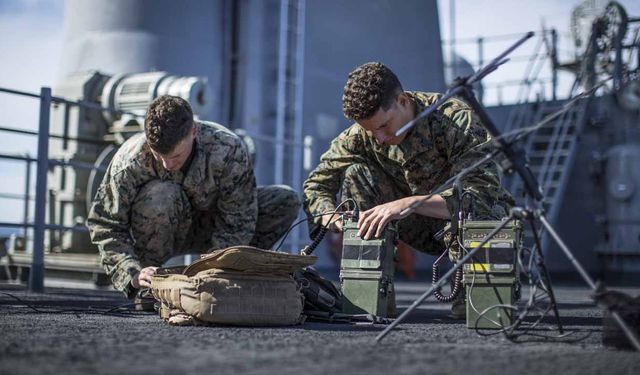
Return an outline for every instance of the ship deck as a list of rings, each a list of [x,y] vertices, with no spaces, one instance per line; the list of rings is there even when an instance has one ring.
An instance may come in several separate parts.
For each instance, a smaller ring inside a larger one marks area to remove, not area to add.
[[[0,374],[41,374],[185,373],[302,374],[358,374],[491,373],[636,374],[640,367],[637,352],[611,349],[602,345],[602,312],[590,300],[588,288],[582,286],[562,285],[555,287],[563,323],[568,336],[554,340],[525,335],[513,343],[502,335],[482,336],[448,316],[448,305],[429,300],[413,313],[380,343],[374,343],[374,339],[385,326],[368,324],[356,325],[310,322],[294,327],[177,327],[166,324],[156,314],[131,311],[106,311],[130,302],[113,290],[48,287],[46,294],[30,294],[22,285],[0,284]],[[401,312],[429,286],[426,282],[403,282],[397,284],[397,299]],[[548,335],[557,335],[551,315],[533,333]],[[640,292],[638,288],[615,288],[634,295]]]

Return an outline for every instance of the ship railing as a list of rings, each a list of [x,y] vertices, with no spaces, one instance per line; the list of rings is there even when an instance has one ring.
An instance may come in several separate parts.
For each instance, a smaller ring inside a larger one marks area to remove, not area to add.
[[[0,160],[24,163],[25,182],[23,194],[0,192],[0,199],[23,200],[22,220],[8,222],[0,221],[0,227],[22,229],[24,240],[31,242],[31,260],[28,284],[29,291],[44,292],[45,231],[71,231],[84,232],[88,230],[83,222],[71,226],[49,223],[46,219],[47,195],[47,181],[49,169],[55,167],[67,167],[105,172],[106,166],[74,160],[55,159],[49,158],[49,139],[60,139],[66,142],[87,143],[106,147],[114,144],[116,140],[75,137],[65,134],[50,134],[51,106],[63,105],[67,117],[70,107],[80,107],[84,109],[114,113],[140,119],[145,115],[110,107],[106,107],[94,102],[73,100],[53,95],[50,87],[41,87],[40,92],[35,93],[0,87],[0,94],[4,94],[37,100],[39,104],[38,131],[0,126],[0,133],[18,134],[37,137],[37,152],[35,157],[29,153],[17,154],[0,153]],[[304,168],[308,169],[313,142],[311,136],[295,140],[283,139],[245,131],[252,139],[267,144],[292,146],[303,151]],[[35,166],[35,195],[31,191],[32,178]],[[33,231],[32,237],[28,236],[29,229]],[[127,132],[135,129],[118,129]],[[33,205],[33,215],[30,215],[31,205]]]

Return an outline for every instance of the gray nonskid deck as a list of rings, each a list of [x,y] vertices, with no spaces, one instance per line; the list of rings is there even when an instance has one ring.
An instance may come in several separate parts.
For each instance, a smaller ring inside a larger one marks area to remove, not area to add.
[[[156,373],[277,374],[375,374],[476,373],[515,373],[636,374],[640,366],[638,353],[608,349],[601,345],[601,311],[592,305],[587,288],[562,286],[556,288],[563,323],[568,331],[577,331],[561,342],[551,342],[531,337],[520,343],[512,343],[500,335],[483,337],[466,328],[463,322],[448,318],[448,305],[428,301],[379,344],[373,343],[374,337],[385,327],[378,325],[354,325],[308,322],[301,326],[277,328],[214,327],[175,327],[167,325],[154,314],[134,313],[119,315],[108,315],[81,313],[38,313],[4,294],[0,295],[0,374]],[[49,289],[47,294],[35,295],[26,293],[22,286],[1,285],[0,292],[13,294],[40,309],[85,309],[92,306],[93,311],[105,311],[112,307],[129,302],[116,292],[73,289]],[[397,287],[399,308],[405,308],[427,287],[427,283],[400,283]],[[573,343],[568,342],[585,335],[585,339]],[[553,327],[549,318],[543,327]],[[639,291],[627,289],[633,295]]]

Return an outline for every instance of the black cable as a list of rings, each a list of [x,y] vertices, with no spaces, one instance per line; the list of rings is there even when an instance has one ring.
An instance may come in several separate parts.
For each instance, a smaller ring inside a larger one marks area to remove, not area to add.
[[[310,220],[318,217],[330,215],[334,215],[336,211],[331,211],[329,212],[325,212],[320,214],[312,215],[309,217],[301,219],[290,226],[283,236],[278,245],[274,250],[275,251],[279,251],[279,250],[283,244],[286,238],[294,228],[300,224]]]
[[[320,243],[328,231],[328,227],[326,226],[322,226],[316,237],[313,239],[312,243],[304,248],[301,252],[302,255],[306,255],[307,256],[312,254]],[[331,221],[331,217],[329,221],[330,223]]]
[[[476,271],[472,270],[473,276],[471,284],[469,288],[469,293],[467,294],[468,302],[478,315],[478,316],[474,322],[474,328],[477,334],[484,336],[489,336],[501,333],[509,334],[509,331],[517,327],[517,321],[508,326],[505,326],[501,318],[499,323],[486,317],[485,315],[494,309],[499,308],[517,310],[517,305],[496,304],[491,306],[482,311],[478,311],[473,305],[472,298],[472,293],[475,282]],[[501,329],[496,331],[496,330],[491,329],[490,333],[486,333],[482,332],[478,324],[482,319],[487,319]],[[484,274],[486,277],[487,270],[484,265],[474,257],[473,260],[481,265]],[[459,246],[461,247],[461,251],[468,252],[466,248],[458,238],[457,238]],[[522,265],[522,261],[519,258],[518,263]],[[527,314],[523,314],[521,317],[525,316]],[[533,292],[532,296],[536,294]],[[489,279],[488,281],[490,285]]]
[[[352,202],[357,210],[357,204],[353,199],[349,198],[342,202],[332,211],[324,212],[319,214],[311,215],[308,217],[300,220],[290,226],[283,236],[278,245],[273,251],[279,251],[285,240],[292,230],[293,229],[300,224],[307,221],[310,221],[311,219],[323,216],[332,215],[329,220],[330,223],[334,215],[338,213],[338,209],[346,202]],[[324,235],[323,233],[322,236],[317,235],[316,238],[320,237],[320,241]],[[324,229],[326,234],[326,227],[323,226],[321,230]]]
[[[574,105],[582,99],[589,97],[594,94],[595,90],[612,78],[607,79],[599,82],[591,89],[583,92],[573,97],[565,103],[561,109],[548,115],[540,121],[533,125],[525,128],[521,128],[514,131],[502,134],[500,136],[492,138],[491,142],[487,142],[479,147],[478,152],[492,145],[495,149],[489,152],[481,159],[475,162],[471,165],[463,169],[440,185],[434,189],[428,194],[403,211],[403,213],[409,213],[413,211],[425,201],[433,196],[442,192],[450,185],[467,174],[475,170],[482,165],[492,160],[500,151],[502,147],[495,147],[497,140],[505,138],[509,136],[513,136],[511,139],[505,140],[506,145],[511,145],[525,139],[539,129],[547,125],[554,119],[568,111]],[[378,341],[391,329],[398,323],[395,323],[375,339]],[[406,311],[401,317],[406,316]]]
[[[311,244],[305,247],[301,252],[302,255],[311,255],[316,248],[322,240],[324,236],[329,229],[327,224],[327,226],[321,226],[320,232],[318,234],[313,240]],[[348,202],[350,202],[354,204],[355,209],[357,209],[357,203],[353,199],[349,198],[340,203],[335,209],[333,213],[330,217],[328,222],[330,226],[334,216],[340,211],[338,211],[342,206]]]
[[[537,260],[539,254],[535,250],[522,247],[517,254],[518,262],[527,275],[529,282],[529,301],[525,306],[524,310],[514,322],[506,334],[508,339],[513,340],[517,338],[514,334],[515,329],[524,325],[524,330],[518,333],[518,335],[528,334],[531,329],[536,329],[538,325],[546,316],[553,307],[550,300],[549,292],[540,275],[540,264]],[[540,311],[540,316],[535,322],[525,324],[524,318],[529,315],[529,312],[535,309]],[[541,310],[538,306],[540,305],[537,291],[539,288],[549,300],[548,304]],[[527,266],[522,260],[522,255],[525,250],[529,250],[528,261]],[[536,230],[533,221],[528,221],[534,231]],[[563,337],[566,335],[560,335],[556,337]],[[538,241],[535,246],[539,246]]]
[[[106,310],[89,307],[85,308],[64,309],[52,308],[46,309],[46,310],[37,308],[32,304],[10,293],[4,292],[0,292],[0,294],[5,295],[12,298],[36,313],[43,314],[72,314],[79,318],[80,318],[80,314],[90,314],[112,316],[136,316],[143,315],[141,312],[129,309],[122,309],[125,307],[133,307],[140,304],[138,303],[128,303],[115,306]],[[144,315],[149,315],[145,312]]]
[[[455,300],[462,290],[463,270],[461,266],[454,275],[449,295],[443,295],[441,289],[436,289],[433,294],[438,301],[444,303],[449,303]],[[458,184],[454,183],[455,188],[460,197],[458,201],[458,214],[454,214],[453,221],[455,221],[455,231],[458,231],[457,219],[464,220],[465,218],[463,206],[465,196],[469,196],[470,200],[470,213],[475,212],[474,203],[474,196],[468,191],[462,191],[462,187]],[[447,255],[451,247],[458,238],[458,233],[453,233],[454,238],[452,238],[445,251],[434,262],[432,266],[432,283],[435,284],[439,281],[440,277],[439,266],[440,261]]]
[[[450,294],[446,296],[442,294],[441,289],[436,289],[433,294],[436,299],[440,302],[447,303],[452,302],[458,296],[462,289],[463,268],[459,268],[454,275],[454,279],[451,287]],[[432,267],[432,283],[435,284],[440,280],[439,264],[440,260],[446,255],[448,255],[449,250],[451,246],[451,243],[447,248],[433,264]]]
[[[592,334],[588,331],[575,330],[559,335],[551,335],[539,333],[541,329],[540,325],[544,319],[552,309],[550,301],[543,306],[541,306],[542,299],[540,294],[548,299],[549,297],[547,290],[540,286],[540,278],[535,276],[538,271],[538,264],[535,260],[537,255],[535,251],[524,247],[518,248],[517,261],[523,268],[522,271],[528,276],[529,282],[529,298],[522,311],[514,320],[510,325],[496,324],[501,329],[497,330],[490,330],[477,327],[481,319],[489,319],[485,316],[493,310],[498,309],[517,311],[517,305],[497,304],[487,307],[482,312],[477,312],[478,316],[474,323],[474,329],[477,334],[483,336],[490,336],[502,333],[509,341],[516,342],[524,342],[523,337],[531,337],[542,338],[548,341],[563,342],[578,342],[585,339]],[[524,320],[534,312],[540,313],[539,315],[532,323]],[[580,332],[586,332],[586,334],[571,340],[563,340],[568,337]],[[528,251],[528,261],[523,261],[523,254]],[[547,331],[555,331],[555,327],[549,327]]]

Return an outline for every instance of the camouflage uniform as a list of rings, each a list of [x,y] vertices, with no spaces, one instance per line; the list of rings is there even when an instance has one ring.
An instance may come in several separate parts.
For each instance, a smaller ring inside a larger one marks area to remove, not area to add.
[[[115,287],[131,297],[136,291],[130,284],[132,278],[141,268],[161,265],[172,256],[190,253],[201,253],[230,246],[247,244],[262,248],[270,248],[285,232],[298,213],[300,201],[296,193],[287,186],[256,187],[255,177],[244,144],[236,135],[218,124],[197,122],[197,136],[192,157],[184,170],[168,171],[152,155],[143,134],[136,135],[123,144],[114,157],[99,188],[87,221],[93,243],[98,244],[102,264]]]
[[[399,145],[381,146],[357,124],[352,125],[333,140],[329,150],[322,155],[320,164],[304,183],[304,208],[308,215],[335,210],[337,193],[342,191],[342,199],[353,198],[362,210],[408,196],[429,194],[448,179],[483,156],[484,152],[479,148],[490,139],[477,117],[465,103],[455,99],[450,99],[428,118],[418,121]],[[504,217],[513,200],[507,191],[501,187],[497,167],[494,163],[490,163],[469,174],[462,181],[462,189],[474,197],[475,214],[477,219],[498,219]],[[418,250],[433,254],[441,253],[444,249],[444,243],[435,241],[432,236],[443,227],[447,221],[413,214],[398,222],[399,238]],[[417,114],[439,98],[439,94],[415,92],[407,92],[416,107]],[[458,199],[452,187],[439,194],[445,199],[449,212],[455,213]],[[311,228],[312,234],[319,228],[320,218],[316,218]],[[469,209],[469,200],[465,199],[463,208]]]

